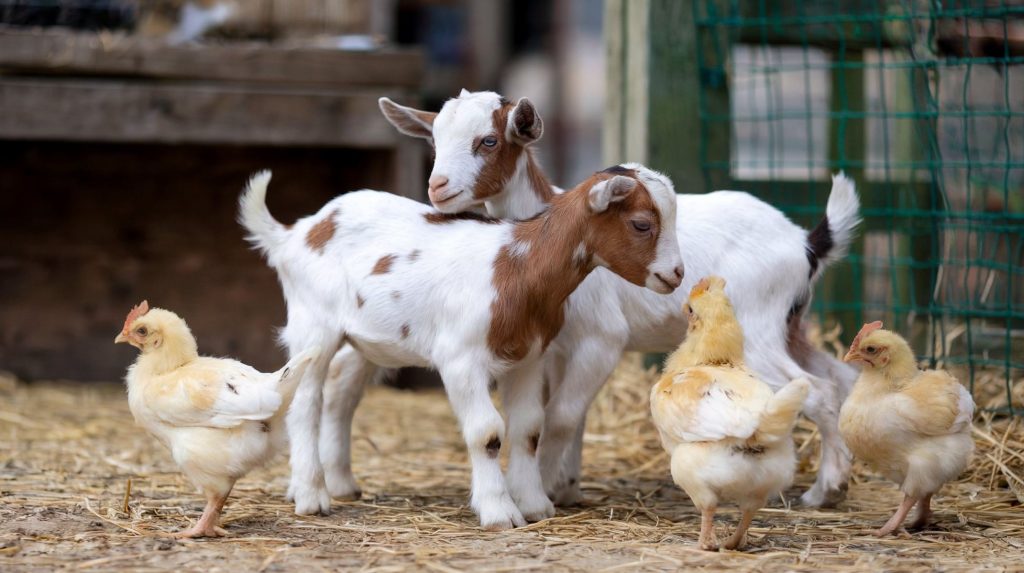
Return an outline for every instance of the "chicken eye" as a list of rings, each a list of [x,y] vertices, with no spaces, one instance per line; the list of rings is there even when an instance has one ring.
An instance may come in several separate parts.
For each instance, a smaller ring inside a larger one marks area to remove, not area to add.
[[[651,227],[651,222],[644,220],[632,220],[631,223],[632,227],[638,232],[644,233],[650,231]]]
[[[146,327],[142,326],[136,329],[136,333],[140,336],[146,336],[146,335],[148,331]]]
[[[877,352],[877,348],[873,346],[869,346],[865,349],[868,354],[874,354]]]
[[[488,136],[483,139],[481,143],[486,147],[493,147],[497,145],[497,138],[494,136]]]

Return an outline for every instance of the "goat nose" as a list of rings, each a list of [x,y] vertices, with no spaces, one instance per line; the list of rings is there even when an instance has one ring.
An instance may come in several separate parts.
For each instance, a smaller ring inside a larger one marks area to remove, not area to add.
[[[428,181],[428,192],[434,192],[444,187],[448,184],[449,180],[447,176],[441,175],[432,175]]]
[[[681,280],[683,277],[684,273],[682,265],[675,267],[673,271],[676,278]]]

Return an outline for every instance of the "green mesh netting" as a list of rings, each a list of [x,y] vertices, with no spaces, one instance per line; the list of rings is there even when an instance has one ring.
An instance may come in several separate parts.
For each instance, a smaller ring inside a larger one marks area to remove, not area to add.
[[[1003,411],[1012,411],[1011,384],[1024,370],[1024,65],[1024,3],[997,2],[731,1],[704,0],[693,3],[700,74],[701,166],[710,185],[752,191],[809,228],[821,217],[830,187],[828,174],[842,169],[856,180],[863,199],[864,226],[848,260],[830,269],[819,286],[812,310],[826,328],[839,323],[847,342],[863,322],[878,319],[910,338],[915,349],[933,364],[957,368],[975,383],[981,376],[1006,383]]]

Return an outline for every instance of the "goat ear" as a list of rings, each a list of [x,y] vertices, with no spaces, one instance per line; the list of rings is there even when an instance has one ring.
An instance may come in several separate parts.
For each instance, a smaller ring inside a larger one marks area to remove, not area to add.
[[[526,146],[541,138],[543,131],[543,121],[532,103],[526,98],[521,98],[509,116],[506,132],[506,138],[520,145]]]
[[[395,103],[387,97],[383,97],[378,100],[380,109],[387,120],[400,132],[406,135],[427,139],[433,139],[432,126],[437,113],[424,111],[400,105]]]
[[[627,197],[635,188],[637,183],[635,179],[624,176],[617,176],[603,181],[596,184],[590,189],[588,197],[588,203],[591,209],[595,213],[604,212],[611,203],[620,201]]]

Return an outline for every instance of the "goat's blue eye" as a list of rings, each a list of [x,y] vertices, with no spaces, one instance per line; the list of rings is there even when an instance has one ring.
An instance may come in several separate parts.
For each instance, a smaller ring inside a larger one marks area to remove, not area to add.
[[[487,147],[493,147],[497,145],[497,138],[493,136],[489,136],[482,139],[482,144]]]

